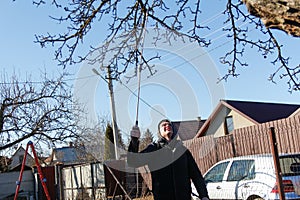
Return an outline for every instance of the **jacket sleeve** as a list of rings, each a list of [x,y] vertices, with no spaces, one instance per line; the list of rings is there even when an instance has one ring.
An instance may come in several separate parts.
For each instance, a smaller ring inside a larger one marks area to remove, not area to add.
[[[140,152],[138,152],[139,146],[139,142],[138,138],[136,138],[132,137],[128,148],[127,157],[127,162],[129,166],[137,168],[148,164],[149,160],[149,156],[145,154],[143,156],[143,153],[148,153],[154,151],[154,147],[155,148],[153,143],[149,145],[143,150]]]
[[[128,152],[130,152],[137,153],[138,151],[139,146],[139,142],[138,138],[134,137],[131,137],[131,140],[128,148]]]
[[[187,150],[188,162],[189,173],[190,177],[192,180],[200,198],[200,199],[205,197],[209,198],[205,182],[200,170],[199,170],[198,166],[193,157],[190,151]]]

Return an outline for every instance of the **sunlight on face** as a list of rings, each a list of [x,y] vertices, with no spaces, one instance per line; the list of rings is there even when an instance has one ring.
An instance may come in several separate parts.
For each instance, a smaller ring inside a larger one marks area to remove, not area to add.
[[[172,125],[168,122],[162,122],[160,125],[159,130],[162,137],[163,137],[169,141],[171,140],[173,133]]]

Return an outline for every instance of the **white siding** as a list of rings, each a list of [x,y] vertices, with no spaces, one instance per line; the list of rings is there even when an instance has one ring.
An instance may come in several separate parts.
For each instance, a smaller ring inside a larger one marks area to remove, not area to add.
[[[17,186],[16,183],[17,179],[18,181],[19,179],[20,172],[9,172],[7,173],[0,173],[0,199],[2,199],[7,196],[10,195],[14,194]],[[27,170],[23,172],[23,175],[21,185],[19,191],[23,191],[32,195],[33,197],[34,193],[34,177],[31,170]]]

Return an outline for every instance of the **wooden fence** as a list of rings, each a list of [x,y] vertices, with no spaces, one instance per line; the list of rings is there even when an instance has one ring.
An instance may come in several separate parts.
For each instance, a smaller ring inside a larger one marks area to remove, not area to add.
[[[212,165],[221,160],[232,157],[247,155],[266,153],[271,153],[271,149],[269,135],[270,127],[274,127],[277,143],[279,153],[283,153],[300,152],[300,114],[292,117],[284,119],[269,122],[258,125],[236,129],[230,134],[226,136],[215,138],[212,136],[207,136],[193,139],[183,142],[192,153],[202,173],[206,172]]]

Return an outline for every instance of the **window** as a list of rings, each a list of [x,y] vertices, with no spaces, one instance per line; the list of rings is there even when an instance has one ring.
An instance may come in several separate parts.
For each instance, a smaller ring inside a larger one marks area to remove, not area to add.
[[[299,176],[300,174],[300,154],[295,154],[297,155],[288,155],[279,157],[280,166],[282,173],[283,176]]]
[[[234,130],[233,117],[231,116],[227,116],[225,119],[225,134],[229,134],[230,132]]]
[[[233,162],[230,169],[227,180],[230,181],[234,181],[247,180],[254,179],[255,175],[255,169],[254,160],[239,160]]]
[[[19,157],[19,163],[22,163],[24,158],[23,154],[22,156],[21,154]]]
[[[214,167],[206,174],[204,178],[206,183],[211,182],[221,182],[223,179],[224,174],[227,167],[229,163],[229,161],[225,162],[219,164]]]

